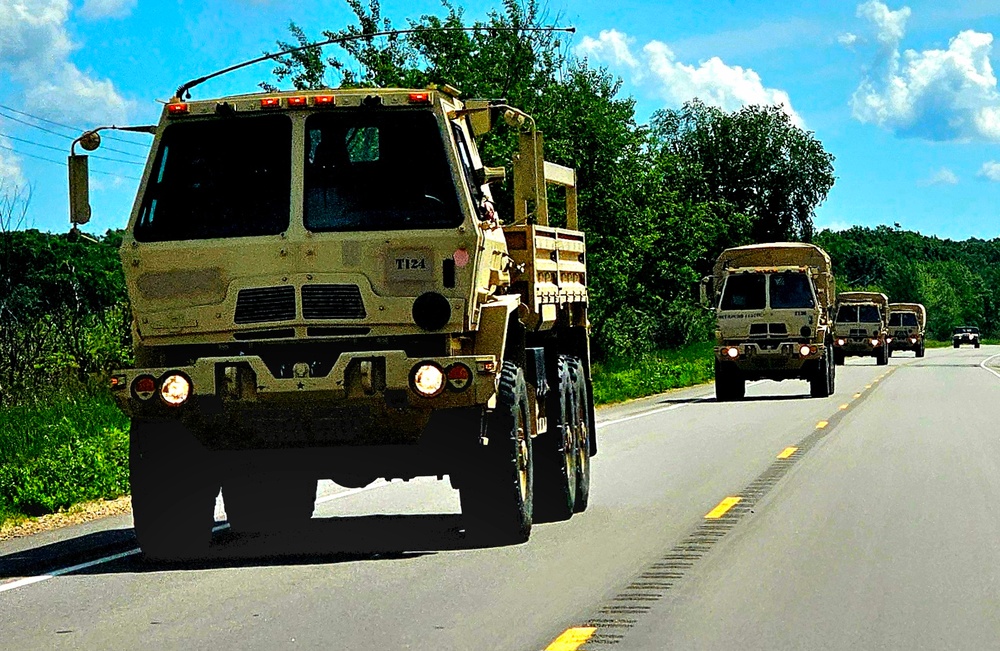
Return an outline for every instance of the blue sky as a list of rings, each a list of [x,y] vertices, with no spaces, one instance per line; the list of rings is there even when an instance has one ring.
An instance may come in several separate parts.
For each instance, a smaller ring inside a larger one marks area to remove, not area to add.
[[[579,30],[570,42],[576,54],[624,79],[623,92],[635,97],[640,122],[658,108],[675,107],[694,96],[729,110],[751,103],[780,103],[835,156],[836,184],[816,216],[819,227],[889,224],[953,239],[1000,236],[1000,92],[994,70],[994,34],[1000,31],[1000,3],[990,0],[892,2],[720,0],[710,2],[622,0],[613,3],[548,0],[548,15]],[[274,48],[275,39],[288,39],[286,25],[293,20],[312,34],[343,27],[352,17],[345,1],[293,0],[0,0],[0,185],[31,189],[25,226],[60,232],[68,228],[65,159],[72,127],[156,122],[161,104],[181,82]],[[95,154],[114,160],[92,160],[92,233],[125,225],[149,138],[119,133]],[[251,91],[270,73],[267,63],[208,83],[196,90],[200,98]],[[437,0],[382,0],[383,13],[398,27],[423,14],[444,12]],[[471,22],[499,3],[473,0],[462,3]]]

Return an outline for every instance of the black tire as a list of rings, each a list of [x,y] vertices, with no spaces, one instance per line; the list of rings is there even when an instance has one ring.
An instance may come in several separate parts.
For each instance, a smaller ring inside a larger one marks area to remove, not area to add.
[[[843,351],[838,349],[834,349],[834,361],[836,366],[841,366],[845,365],[846,361],[846,356]]]
[[[717,359],[715,362],[715,386],[716,398],[718,402],[723,402],[741,400],[745,397],[745,380],[737,367],[730,363],[720,363]]]
[[[130,480],[135,534],[145,559],[153,561],[177,561],[190,560],[204,555],[210,543],[214,521],[215,502],[220,490],[220,482],[213,475],[209,453],[188,429],[176,421],[149,421],[132,420],[130,431]]]
[[[307,476],[269,471],[262,463],[233,463],[226,471],[222,485],[222,492],[227,518],[232,531],[239,533],[255,533],[293,529],[304,526],[312,516],[316,497],[316,480]]]
[[[501,370],[496,409],[486,416],[486,433],[488,444],[476,449],[469,461],[472,470],[460,487],[461,504],[468,534],[485,542],[502,544],[524,542],[529,538],[533,519],[533,470],[531,424],[526,385],[522,370],[507,360]]]
[[[925,347],[923,344],[919,344],[921,345],[915,350],[916,357],[920,358],[924,357],[925,353]]]
[[[957,342],[953,342],[953,348],[958,349],[960,346],[961,345]]]
[[[978,342],[976,343],[975,344],[975,348],[978,349],[980,348],[980,343]]]
[[[833,389],[832,384],[833,382],[831,374],[831,355],[828,348],[826,348],[823,356],[819,361],[818,366],[809,379],[810,385],[810,396],[816,398],[825,398],[831,395]]]
[[[534,522],[548,522],[566,520],[572,516],[577,498],[577,466],[579,457],[576,424],[577,412],[576,403],[577,399],[576,388],[570,369],[572,358],[560,355],[555,376],[545,405],[549,431],[538,436],[532,444],[534,455]],[[585,446],[589,449],[589,442],[584,442]]]
[[[884,344],[883,345],[876,354],[876,365],[888,365],[888,347]]]
[[[589,504],[590,478],[591,472],[589,412],[588,393],[584,367],[580,359],[573,359],[570,369],[575,388],[574,413],[573,424],[576,435],[576,448],[577,452],[576,469],[576,497],[574,507],[574,513],[580,513],[586,510]]]
[[[891,358],[893,354],[893,349],[889,347],[887,355],[889,359],[890,358]]]

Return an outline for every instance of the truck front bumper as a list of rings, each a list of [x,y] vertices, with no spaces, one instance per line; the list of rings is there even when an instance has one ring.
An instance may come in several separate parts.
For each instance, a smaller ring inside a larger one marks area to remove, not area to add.
[[[418,439],[435,411],[490,405],[495,396],[498,364],[494,356],[453,356],[410,358],[402,351],[344,352],[325,376],[313,376],[307,363],[293,365],[292,377],[277,377],[259,356],[204,357],[187,366],[118,370],[112,377],[113,393],[120,408],[133,419],[180,419],[204,441],[220,447],[253,447],[269,441],[276,443],[345,443],[368,444],[409,442]],[[164,395],[164,383],[173,376],[184,379],[173,386],[188,384],[187,397],[176,404],[179,396]],[[417,370],[430,368],[431,380],[441,377],[440,389],[428,392],[428,381],[417,377]]]
[[[845,357],[862,356],[876,356],[883,345],[880,339],[877,344],[872,344],[872,338],[851,338],[841,337],[834,340],[835,349],[839,350],[843,353]]]
[[[804,377],[814,370],[826,353],[826,346],[822,344],[805,344],[798,342],[784,342],[763,344],[754,342],[741,342],[718,346],[714,349],[717,363],[735,365],[745,376],[774,379],[790,379]]]

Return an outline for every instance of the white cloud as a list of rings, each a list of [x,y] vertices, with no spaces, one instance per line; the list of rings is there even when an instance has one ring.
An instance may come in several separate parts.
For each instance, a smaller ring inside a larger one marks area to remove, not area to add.
[[[798,126],[803,126],[803,121],[792,107],[790,98],[785,91],[765,87],[758,73],[751,69],[727,65],[718,57],[713,57],[696,65],[681,63],[669,46],[659,41],[651,41],[642,48],[642,60],[634,55],[631,48],[635,40],[616,30],[603,30],[597,39],[585,36],[576,50],[576,55],[609,65],[630,70],[635,85],[644,86],[667,101],[669,105],[675,106],[697,97],[707,104],[731,111],[753,104],[780,105]]]
[[[840,34],[837,38],[838,43],[846,47],[851,48],[858,42],[859,38],[856,34],[851,33],[847,32],[849,33]]]
[[[959,183],[959,178],[953,171],[947,168],[942,168],[932,173],[930,177],[920,182],[920,185],[954,185]]]
[[[992,34],[966,30],[951,38],[946,50],[933,49],[920,52],[911,49],[900,52],[900,45],[905,35],[905,23],[910,14],[908,7],[892,12],[883,4],[874,0],[858,7],[858,15],[871,21],[875,28],[879,49],[872,67],[852,96],[851,104],[854,117],[862,122],[875,124],[904,136],[941,141],[1000,140],[1000,93],[990,60],[993,40]]]
[[[97,20],[105,18],[123,18],[129,15],[137,4],[137,0],[84,0],[84,3],[79,12],[80,16],[88,20]]]
[[[1000,182],[1000,162],[994,161],[987,161],[982,166],[978,174],[978,176],[985,178],[990,181],[995,182]]]
[[[25,184],[25,179],[21,167],[20,161],[13,152],[8,149],[0,148],[0,189],[16,187],[19,187]],[[10,147],[11,143],[4,138],[0,138],[0,145],[4,145],[4,147]]]
[[[15,83],[23,88],[23,109],[29,112],[40,113],[53,118],[94,124],[100,122],[123,122],[127,112],[127,104],[110,81],[95,79],[77,68],[70,59],[75,47],[70,38],[66,25],[69,17],[70,5],[69,0],[0,0],[0,74],[6,74]]]

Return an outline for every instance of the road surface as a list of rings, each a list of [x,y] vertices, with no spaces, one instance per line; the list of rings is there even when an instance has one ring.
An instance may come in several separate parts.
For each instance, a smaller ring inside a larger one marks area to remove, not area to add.
[[[828,399],[810,399],[806,382],[755,382],[744,402],[715,403],[711,387],[698,387],[598,411],[601,452],[594,460],[590,509],[567,522],[537,525],[528,544],[491,548],[470,547],[463,538],[457,493],[444,481],[414,480],[348,491],[323,482],[310,529],[294,536],[238,537],[222,530],[215,534],[211,559],[182,567],[144,564],[135,552],[127,517],[0,545],[0,649],[497,649],[502,651],[677,649],[1000,649],[1000,373],[1000,347],[929,350],[922,360],[898,353],[886,368],[856,357],[838,369],[836,393]]]

